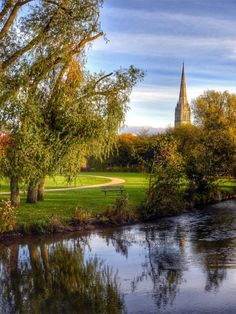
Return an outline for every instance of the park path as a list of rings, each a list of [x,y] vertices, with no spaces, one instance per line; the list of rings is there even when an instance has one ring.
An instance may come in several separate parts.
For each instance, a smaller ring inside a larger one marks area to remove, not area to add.
[[[109,179],[111,181],[109,182],[100,184],[83,186],[71,187],[66,188],[61,188],[45,189],[45,192],[65,191],[79,190],[84,189],[90,189],[100,187],[104,187],[108,186],[117,185],[125,183],[125,180],[123,179],[113,177],[99,176],[95,176],[91,175],[90,177],[99,178]],[[8,195],[11,193],[9,192],[0,192],[0,195]],[[24,193],[22,190],[20,193]]]

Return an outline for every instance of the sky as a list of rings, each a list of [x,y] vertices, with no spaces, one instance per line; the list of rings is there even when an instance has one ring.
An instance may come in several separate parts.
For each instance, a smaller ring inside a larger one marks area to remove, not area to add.
[[[129,126],[154,127],[154,128],[174,126],[174,111],[178,98],[182,63],[185,62],[185,67],[188,99],[190,103],[195,98],[200,95],[206,90],[226,90],[236,93],[236,0],[104,0],[104,5],[101,11],[101,20],[102,28],[109,40],[107,44],[103,39],[99,39],[90,50],[88,58],[88,68],[92,71],[103,71],[110,72],[121,67],[126,68],[132,64],[146,72],[145,80],[137,85],[133,91],[129,105],[130,109],[127,115],[125,124]]]

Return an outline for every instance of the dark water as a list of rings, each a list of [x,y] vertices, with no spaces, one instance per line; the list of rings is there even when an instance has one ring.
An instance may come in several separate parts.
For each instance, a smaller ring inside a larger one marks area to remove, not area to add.
[[[222,313],[236,313],[236,201],[228,201],[203,212],[192,214],[185,214],[178,217],[163,219],[155,224],[139,225],[135,226],[95,232],[83,235],[25,240],[0,244],[0,313],[113,313],[209,313],[213,314]]]

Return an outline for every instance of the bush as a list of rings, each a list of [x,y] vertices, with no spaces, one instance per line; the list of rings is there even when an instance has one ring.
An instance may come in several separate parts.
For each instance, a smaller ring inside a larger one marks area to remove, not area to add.
[[[81,224],[82,223],[86,223],[92,216],[91,212],[87,210],[80,207],[77,207],[74,214],[74,221]]]
[[[48,223],[47,227],[46,227],[49,232],[57,232],[64,231],[65,229],[65,223],[63,223],[63,222],[57,215],[53,214],[48,217]]]
[[[3,201],[3,199],[0,203],[0,233],[6,232],[9,231],[13,231],[14,227],[16,223],[16,218],[15,214],[14,207],[11,206],[11,202],[9,201]]]
[[[130,210],[129,209],[128,196],[126,195],[127,196],[122,196],[117,198],[114,205],[111,207],[109,207],[105,210],[104,215],[105,219],[103,220],[106,220],[114,224],[122,224],[131,222],[135,221],[136,218],[134,212]]]

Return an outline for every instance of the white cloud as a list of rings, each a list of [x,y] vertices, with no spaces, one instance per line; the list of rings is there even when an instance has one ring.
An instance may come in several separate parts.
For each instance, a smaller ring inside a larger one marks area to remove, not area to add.
[[[136,103],[141,102],[153,102],[151,103],[158,101],[174,101],[176,98],[177,93],[178,95],[178,88],[161,88],[161,89],[157,87],[152,87],[148,88],[137,88],[132,92],[131,97],[131,101]]]
[[[151,87],[137,88],[132,92],[131,97],[131,102],[134,103],[161,103],[165,102],[169,103],[173,102],[174,104],[177,102],[179,95],[179,86],[175,88],[160,88],[157,86],[153,86]],[[214,83],[208,85],[200,86],[192,86],[187,88],[187,92],[189,103],[193,99],[197,97],[207,90],[214,90],[223,91],[228,90],[229,92],[236,93],[236,86],[230,85],[232,86],[225,86],[214,84]]]
[[[108,53],[124,53],[139,56],[141,55],[146,56],[161,57],[165,56],[172,57],[180,56],[184,59],[189,57],[193,58],[197,56],[198,58],[202,55],[206,58],[212,59],[216,54],[217,57],[222,56],[226,58],[231,57],[235,50],[236,44],[236,38],[225,38],[221,39],[208,37],[195,38],[191,36],[180,36],[145,34],[138,34],[113,32],[109,34],[110,41],[107,44],[102,40],[97,41],[94,45],[94,51],[104,51]]]

